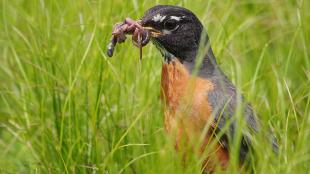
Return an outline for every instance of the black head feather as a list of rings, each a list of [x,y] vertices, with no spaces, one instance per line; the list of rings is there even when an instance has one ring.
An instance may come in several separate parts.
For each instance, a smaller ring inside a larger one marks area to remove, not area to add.
[[[203,30],[203,26],[197,17],[192,12],[187,9],[180,7],[176,6],[164,5],[158,5],[147,10],[141,20],[142,25],[146,27],[152,27],[164,34],[153,39],[156,45],[178,58],[182,61],[194,58],[198,50],[201,34]]]

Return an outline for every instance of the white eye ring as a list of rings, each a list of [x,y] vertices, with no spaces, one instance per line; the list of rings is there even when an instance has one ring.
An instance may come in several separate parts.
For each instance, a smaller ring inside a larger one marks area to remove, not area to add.
[[[179,25],[176,26],[176,27],[170,30],[164,29],[163,28],[162,33],[167,34],[171,34],[171,33],[179,28]]]
[[[180,21],[183,17],[174,16],[170,16],[170,19],[173,19],[177,21]]]
[[[163,25],[164,25],[162,32],[165,34],[171,34],[171,33],[179,28],[179,24],[177,23],[180,21],[173,18],[171,19],[169,19],[165,21]]]

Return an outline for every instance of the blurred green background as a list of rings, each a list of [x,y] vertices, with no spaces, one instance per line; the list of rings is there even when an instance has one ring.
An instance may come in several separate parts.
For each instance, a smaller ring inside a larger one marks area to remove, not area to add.
[[[257,151],[251,170],[255,173],[310,173],[310,40],[310,0],[228,0],[224,1],[208,0],[144,0],[0,0],[0,158],[0,173],[102,173],[109,174],[120,173],[147,174],[170,173],[200,173],[201,166],[194,156],[185,168],[182,164],[182,159],[174,149],[174,143],[164,130],[162,108],[159,96],[162,55],[151,44],[144,48],[143,60],[139,62],[139,51],[131,44],[130,37],[125,44],[117,45],[113,59],[106,56],[106,46],[110,38],[113,24],[129,16],[134,19],[140,18],[147,9],[157,4],[165,4],[180,5],[193,11],[203,23],[208,31],[217,60],[222,68],[259,114],[263,128],[271,127],[279,140],[279,154],[274,156],[267,142],[258,141],[254,146]],[[232,161],[226,173],[239,173],[237,161]]]

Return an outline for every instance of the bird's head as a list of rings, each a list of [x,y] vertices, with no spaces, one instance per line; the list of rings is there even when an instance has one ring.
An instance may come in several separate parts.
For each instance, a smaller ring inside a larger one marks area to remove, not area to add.
[[[151,32],[152,40],[155,44],[160,50],[163,55],[167,58],[172,55],[178,58],[182,61],[192,59],[196,56],[199,45],[201,34],[203,30],[203,26],[199,20],[192,12],[187,9],[181,7],[165,5],[158,5],[147,10],[141,20],[142,27],[149,29]]]

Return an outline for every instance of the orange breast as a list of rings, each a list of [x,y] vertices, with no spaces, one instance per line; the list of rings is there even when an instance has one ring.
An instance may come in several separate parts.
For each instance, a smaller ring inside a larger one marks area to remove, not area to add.
[[[214,89],[212,82],[207,79],[191,76],[190,74],[184,65],[176,59],[173,59],[170,63],[166,63],[162,66],[161,89],[161,96],[165,104],[164,108],[165,118],[165,126],[168,132],[176,134],[176,143],[177,149],[184,145],[189,147],[188,142],[196,142],[203,133],[206,125],[212,125],[211,115],[212,111],[211,105],[208,101],[208,93]],[[217,157],[218,161],[222,166],[226,166],[228,159],[227,151],[221,147],[219,143],[215,144],[214,151]],[[212,139],[212,132],[211,129],[205,133],[205,140],[201,144],[201,152],[205,150],[205,149]],[[209,160],[211,156],[210,154],[206,159],[205,163],[209,166],[210,161],[215,161],[213,160]],[[180,142],[186,142],[185,144]]]

